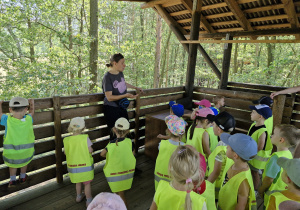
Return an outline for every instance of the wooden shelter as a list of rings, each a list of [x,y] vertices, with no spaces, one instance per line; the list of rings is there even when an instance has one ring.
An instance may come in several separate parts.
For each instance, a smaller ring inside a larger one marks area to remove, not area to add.
[[[220,71],[210,58],[201,45],[204,39],[213,42],[219,42],[224,38],[229,42],[234,38],[247,37],[254,42],[261,36],[295,35],[295,42],[298,42],[300,32],[298,14],[300,7],[300,2],[285,0],[278,1],[272,0],[176,0],[160,0],[144,1],[127,0],[133,2],[144,2],[142,8],[152,7],[163,17],[184,47],[189,52],[186,82],[185,87],[176,87],[145,90],[143,95],[132,101],[128,110],[130,121],[130,128],[136,144],[136,150],[143,148],[145,140],[145,131],[147,127],[145,120],[145,115],[151,113],[168,109],[168,101],[186,98],[191,100],[211,99],[216,95],[222,95],[226,97],[224,110],[230,113],[235,117],[237,124],[235,132],[246,132],[249,128],[251,123],[249,105],[255,100],[264,95],[268,95],[272,92],[284,89],[279,87],[228,82],[228,76],[232,43],[226,43],[224,49],[223,67]],[[97,189],[92,186],[94,194],[109,190],[102,171],[100,152],[106,145],[109,139],[109,131],[105,124],[103,113],[103,94],[77,95],[75,96],[35,99],[36,114],[34,116],[34,131],[36,139],[35,146],[35,157],[28,167],[28,173],[30,177],[29,183],[8,189],[9,174],[8,169],[3,163],[3,158],[0,159],[0,209],[12,208],[17,209],[28,207],[40,209],[43,205],[47,205],[49,209],[61,208],[84,209],[83,205],[76,206],[74,188],[67,179],[67,169],[64,155],[62,151],[62,138],[68,135],[67,128],[70,119],[74,117],[84,117],[86,121],[86,131],[93,143],[94,151],[93,155],[95,164],[100,164],[95,174]],[[135,202],[129,209],[147,209],[145,203],[148,205],[152,201],[154,193],[153,173],[154,169],[154,162],[141,155],[138,159],[138,163],[143,171],[142,175],[134,186],[130,193],[131,202]],[[274,124],[290,123],[300,128],[300,95],[293,94],[276,96],[273,107]],[[220,80],[220,89],[215,89],[199,87],[194,87],[194,80],[196,60],[198,49]],[[3,148],[3,135],[4,127],[0,127],[0,148]],[[3,107],[3,112],[8,112],[8,102],[4,102]],[[56,179],[54,187],[45,187],[49,182],[53,183]],[[31,186],[38,185],[34,192],[30,192]],[[12,193],[18,193],[21,195],[7,196]],[[25,194],[20,192],[25,189]]]

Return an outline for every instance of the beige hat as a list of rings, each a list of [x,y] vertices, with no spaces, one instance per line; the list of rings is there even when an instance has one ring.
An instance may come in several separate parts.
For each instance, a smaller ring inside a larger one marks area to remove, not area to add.
[[[24,98],[20,97],[15,97],[11,99],[9,103],[9,107],[22,107],[29,106],[28,100]]]
[[[83,118],[81,117],[74,117],[76,118],[72,118],[70,123],[69,127],[74,130],[79,130],[84,128],[85,126],[85,122]]]
[[[300,187],[300,175],[299,177],[300,171],[300,160],[299,158],[289,159],[284,157],[280,157],[277,161],[277,164],[285,170],[289,178],[299,187]]]
[[[120,130],[128,130],[130,126],[130,125],[127,119],[122,117],[123,118],[119,118],[115,123],[115,128],[119,129]]]

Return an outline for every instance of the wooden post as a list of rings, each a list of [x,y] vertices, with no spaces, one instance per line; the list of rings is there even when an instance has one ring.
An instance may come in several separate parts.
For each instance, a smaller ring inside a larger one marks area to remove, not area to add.
[[[188,63],[186,77],[186,82],[185,87],[186,95],[188,98],[192,98],[193,94],[194,83],[195,71],[197,55],[197,45],[195,44],[190,44],[189,47]],[[202,0],[194,0],[193,3],[192,17],[191,30],[190,40],[198,40],[200,26],[201,10],[202,4]]]
[[[220,83],[220,89],[227,89],[228,79],[228,78],[230,67],[231,54],[232,48],[232,43],[225,43],[224,46],[223,62],[222,65],[222,71]],[[234,38],[228,34],[226,36],[226,40],[231,40]]]
[[[62,183],[63,181],[63,176],[62,157],[62,151],[63,145],[61,135],[61,114],[60,97],[58,96],[54,96],[53,99],[54,118],[54,125],[55,141],[55,145],[56,163],[56,178],[58,183]]]
[[[274,102],[272,107],[273,117],[273,128],[276,125],[278,125],[282,123],[283,112],[286,98],[286,95],[279,95],[274,98]]]
[[[135,154],[137,154],[138,150],[139,147],[138,142],[140,135],[139,137],[139,132],[140,122],[139,124],[140,108],[141,103],[140,99],[140,95],[138,95],[136,99],[135,117],[135,137],[134,141],[135,145]]]

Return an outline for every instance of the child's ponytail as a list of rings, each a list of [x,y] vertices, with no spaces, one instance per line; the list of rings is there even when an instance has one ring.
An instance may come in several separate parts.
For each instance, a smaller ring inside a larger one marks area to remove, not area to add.
[[[197,125],[197,121],[200,121],[201,122],[207,118],[196,116],[190,129],[190,134],[189,139],[192,140],[193,138],[195,128]]]
[[[194,187],[194,185],[191,178],[188,178],[186,181],[187,192],[185,200],[185,210],[192,210],[192,201],[190,195],[190,193]]]

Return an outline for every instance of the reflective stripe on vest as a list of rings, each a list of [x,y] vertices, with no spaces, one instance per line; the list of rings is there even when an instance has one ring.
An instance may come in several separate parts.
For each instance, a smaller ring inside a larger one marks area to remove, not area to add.
[[[266,158],[256,155],[253,159],[254,159],[261,161],[266,162],[270,159],[268,158]]]
[[[271,191],[267,190],[265,193],[269,196],[273,193],[277,192],[281,192],[283,190],[275,190]]]
[[[134,173],[130,173],[128,174],[123,175],[112,177],[106,177],[107,181],[110,182],[117,182],[129,179],[132,179],[134,175]]]
[[[28,144],[17,145],[9,144],[3,144],[3,148],[6,149],[10,149],[19,150],[32,148],[34,147],[34,143],[30,143]]]
[[[3,155],[3,159],[6,163],[7,162],[11,164],[20,164],[25,163],[29,161],[33,158],[34,154],[32,156],[24,159],[9,159],[4,156]]]
[[[155,181],[160,182],[162,180],[169,182],[170,182],[170,179],[164,178],[161,177],[155,174]]]
[[[89,166],[80,168],[68,168],[70,167],[67,168],[69,173],[81,173],[91,171],[94,169],[94,165]]]

